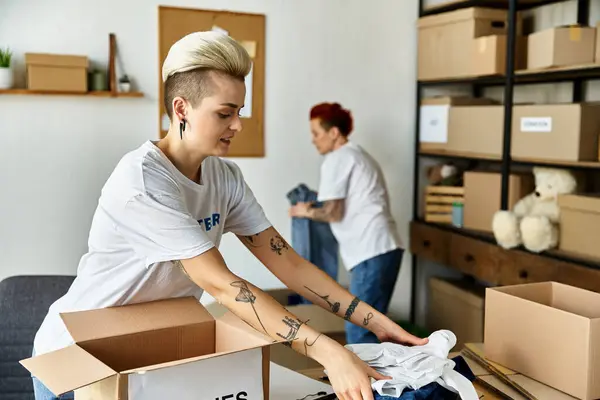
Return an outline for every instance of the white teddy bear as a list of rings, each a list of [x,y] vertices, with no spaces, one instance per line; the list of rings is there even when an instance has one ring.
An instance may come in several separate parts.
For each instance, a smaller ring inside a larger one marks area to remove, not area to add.
[[[538,167],[534,167],[533,172],[535,179],[535,191],[518,201],[512,211],[497,211],[493,217],[492,228],[497,243],[502,247],[508,249],[516,247],[522,244],[527,250],[537,253],[556,247],[558,243],[559,234],[558,229],[560,210],[558,204],[558,195],[574,193],[578,185],[574,176],[569,170]]]

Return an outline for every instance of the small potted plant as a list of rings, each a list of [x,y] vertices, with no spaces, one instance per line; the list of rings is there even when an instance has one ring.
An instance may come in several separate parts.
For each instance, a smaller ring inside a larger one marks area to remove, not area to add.
[[[12,52],[7,48],[5,49],[0,49],[0,89],[8,89],[12,88],[13,84],[13,74],[11,61],[12,59]]]
[[[127,75],[125,73],[119,80],[119,88],[121,92],[129,92],[131,88],[131,83]]]

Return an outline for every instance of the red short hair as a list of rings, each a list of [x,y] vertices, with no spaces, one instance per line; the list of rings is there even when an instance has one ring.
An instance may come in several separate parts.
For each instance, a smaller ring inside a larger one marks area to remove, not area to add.
[[[352,132],[353,126],[353,119],[351,113],[347,110],[341,107],[341,105],[337,103],[322,103],[314,106],[310,111],[310,119],[319,119],[322,127],[327,130],[331,129],[333,127],[337,127],[343,136],[347,136]]]

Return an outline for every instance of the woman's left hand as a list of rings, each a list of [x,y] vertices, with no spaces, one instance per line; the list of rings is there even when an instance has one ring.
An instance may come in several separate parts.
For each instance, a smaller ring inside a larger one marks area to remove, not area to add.
[[[420,338],[409,333],[399,326],[399,325],[388,319],[387,323],[380,329],[375,332],[373,332],[381,342],[390,342],[405,345],[411,346],[424,345],[428,343],[428,338]]]
[[[289,208],[289,216],[292,217],[307,217],[309,213],[309,209],[311,208],[312,204],[313,203],[305,202],[298,202],[297,204]]]

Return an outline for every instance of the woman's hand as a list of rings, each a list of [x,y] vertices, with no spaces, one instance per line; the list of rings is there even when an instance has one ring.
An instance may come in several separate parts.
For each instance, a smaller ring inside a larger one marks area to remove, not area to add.
[[[382,375],[363,361],[353,353],[340,345],[333,354],[327,357],[327,361],[323,365],[327,372],[328,378],[337,396],[341,400],[374,400],[370,377],[372,377],[377,380],[384,380],[391,379],[391,377]]]
[[[309,209],[311,208],[312,204],[313,203],[305,202],[299,202],[289,208],[289,216],[292,217],[307,217],[309,214]]]
[[[399,344],[413,346],[428,344],[428,338],[420,338],[409,333],[391,320],[386,317],[386,321],[377,328],[373,332],[377,337],[380,342],[390,342]]]

